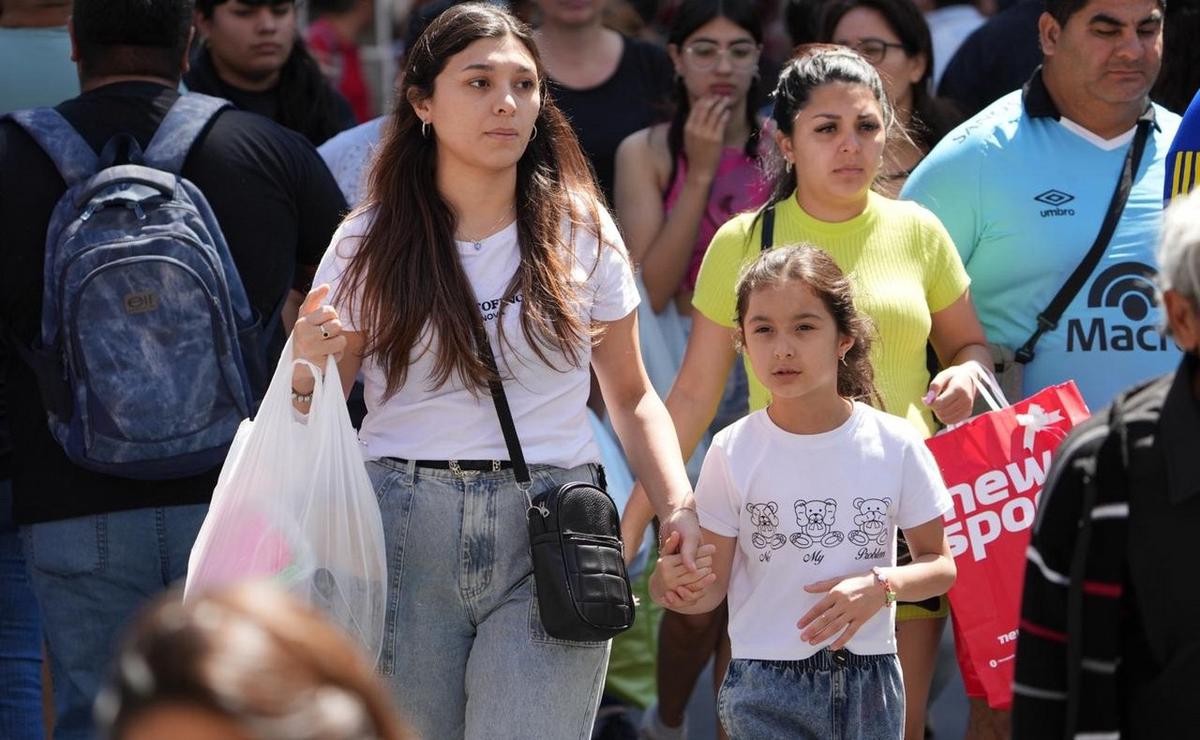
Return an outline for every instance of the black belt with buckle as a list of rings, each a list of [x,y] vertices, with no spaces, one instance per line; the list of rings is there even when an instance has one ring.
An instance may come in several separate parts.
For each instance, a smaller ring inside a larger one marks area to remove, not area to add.
[[[503,470],[508,470],[512,468],[512,462],[505,460],[415,460],[415,466],[421,468],[461,471],[484,472],[497,472]],[[392,457],[388,459],[405,466],[410,462],[406,459]]]

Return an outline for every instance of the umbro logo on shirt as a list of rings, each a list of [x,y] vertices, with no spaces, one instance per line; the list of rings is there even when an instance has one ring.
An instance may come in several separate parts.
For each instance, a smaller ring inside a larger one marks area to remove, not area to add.
[[[1062,206],[1073,201],[1076,197],[1066,192],[1055,189],[1050,189],[1034,197],[1034,200],[1052,207],[1040,211],[1040,215],[1044,218],[1062,216],[1074,216],[1076,211],[1072,208],[1062,208]]]

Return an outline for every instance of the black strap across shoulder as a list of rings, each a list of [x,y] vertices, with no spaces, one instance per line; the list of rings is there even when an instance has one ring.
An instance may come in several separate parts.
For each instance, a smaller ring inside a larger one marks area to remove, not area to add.
[[[760,250],[764,252],[773,247],[774,226],[775,216],[775,205],[771,204],[763,211],[762,218],[762,228]]]
[[[476,322],[475,330],[477,347],[480,357],[493,373],[495,378],[488,385],[499,420],[515,478],[522,485],[531,484],[531,477],[522,450],[509,404],[500,377],[499,370],[481,319]]]
[[[1090,249],[1046,308],[1037,317],[1037,327],[1027,341],[1015,353],[1016,362],[1028,364],[1035,356],[1035,346],[1045,332],[1055,329],[1066,309],[1082,288],[1099,263],[1111,239],[1125,207],[1145,149],[1154,121],[1148,117],[1139,120],[1134,138],[1124,161],[1120,176],[1098,235]]]

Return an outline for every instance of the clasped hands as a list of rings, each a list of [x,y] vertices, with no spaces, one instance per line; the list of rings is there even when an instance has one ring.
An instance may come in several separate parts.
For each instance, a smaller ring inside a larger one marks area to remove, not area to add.
[[[886,589],[872,573],[833,578],[805,585],[804,590],[809,593],[825,595],[801,616],[796,625],[801,631],[801,639],[813,645],[818,645],[835,636],[835,640],[828,646],[833,650],[842,649],[865,623],[887,604]],[[688,565],[680,553],[680,537],[673,532],[663,541],[657,565],[661,588],[652,594],[656,602],[668,609],[684,610],[704,599],[718,579],[714,566],[715,545],[706,544],[697,548],[694,567]]]

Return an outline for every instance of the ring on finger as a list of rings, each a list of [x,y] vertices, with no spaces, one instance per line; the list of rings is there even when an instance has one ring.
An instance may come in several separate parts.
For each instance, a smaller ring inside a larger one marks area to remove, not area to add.
[[[321,324],[319,327],[321,334],[324,339],[329,339],[331,335],[328,329],[325,324]]]

